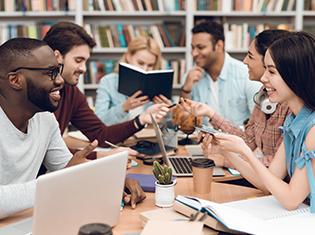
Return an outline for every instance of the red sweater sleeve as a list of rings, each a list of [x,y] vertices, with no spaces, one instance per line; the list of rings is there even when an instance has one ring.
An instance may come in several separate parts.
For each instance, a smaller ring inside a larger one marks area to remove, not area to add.
[[[104,143],[105,140],[109,141],[113,143],[117,143],[123,141],[138,131],[138,129],[133,125],[133,120],[118,124],[117,125],[107,126],[97,117],[93,110],[91,110],[87,103],[85,95],[75,86],[64,85],[65,86],[62,92],[62,98],[58,108],[55,112],[55,115],[60,125],[61,133],[63,133],[69,122],[79,130],[85,135],[86,135],[91,142],[96,138],[99,142],[99,146],[107,146]]]

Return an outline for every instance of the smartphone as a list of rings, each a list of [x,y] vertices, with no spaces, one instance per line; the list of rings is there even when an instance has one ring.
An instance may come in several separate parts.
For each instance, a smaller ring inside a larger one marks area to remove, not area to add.
[[[212,135],[216,133],[220,133],[220,131],[214,129],[208,126],[203,126],[201,127],[195,127],[195,128],[197,131],[207,133]]]

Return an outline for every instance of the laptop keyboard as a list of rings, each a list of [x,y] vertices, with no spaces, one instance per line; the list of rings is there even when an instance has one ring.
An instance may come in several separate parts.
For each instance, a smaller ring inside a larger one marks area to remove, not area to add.
[[[187,174],[191,174],[192,172],[192,168],[191,164],[192,158],[175,158],[169,157],[169,160],[174,168],[176,172],[176,173]]]

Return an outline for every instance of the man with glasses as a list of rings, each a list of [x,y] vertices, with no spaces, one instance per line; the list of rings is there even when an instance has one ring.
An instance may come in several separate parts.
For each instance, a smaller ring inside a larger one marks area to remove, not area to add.
[[[261,86],[258,82],[248,80],[248,72],[246,67],[242,62],[235,59],[225,52],[225,40],[223,26],[213,21],[202,21],[192,29],[192,40],[191,45],[193,58],[196,66],[188,72],[185,82],[181,90],[181,96],[187,98],[204,103],[211,107],[213,111],[213,116],[215,112],[221,116],[239,126],[244,124],[242,123],[248,119],[255,105],[253,99],[255,93],[259,90]]]
[[[90,56],[90,52],[96,44],[94,40],[87,33],[82,27],[70,22],[59,22],[51,27],[43,39],[54,51],[58,62],[64,64],[64,68],[62,75],[65,81],[64,87],[61,91],[61,100],[58,108],[55,113],[62,135],[69,124],[69,122],[84,134],[91,141],[97,139],[101,147],[108,147],[105,141],[116,143],[121,142],[140,130],[143,129],[146,124],[151,123],[150,112],[159,121],[165,116],[168,109],[165,104],[160,104],[154,105],[149,108],[143,113],[139,115],[133,120],[110,126],[106,126],[96,115],[90,108],[87,103],[85,95],[76,87],[78,83],[80,76],[86,72],[86,63]],[[126,179],[126,186],[131,193],[131,199],[127,197],[127,202],[131,204],[134,209],[137,202],[141,201],[146,197],[138,183],[132,179]],[[129,154],[136,155],[135,151],[129,149]]]
[[[0,58],[2,58],[0,66],[0,163],[0,219],[27,208],[32,207],[35,194],[35,179],[41,164],[44,163],[49,171],[54,171],[69,166],[81,163],[86,162],[86,156],[97,146],[97,141],[91,144],[83,150],[76,153],[72,156],[65,144],[61,136],[57,121],[52,113],[57,109],[60,98],[60,91],[64,85],[64,81],[60,74],[62,71],[63,66],[58,64],[53,51],[45,42],[36,39],[16,38],[8,41],[0,46]]]

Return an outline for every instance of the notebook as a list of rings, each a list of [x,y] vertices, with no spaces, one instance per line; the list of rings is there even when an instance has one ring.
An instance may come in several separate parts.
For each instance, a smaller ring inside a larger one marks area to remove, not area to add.
[[[77,234],[81,225],[89,223],[105,223],[113,226],[118,223],[120,208],[124,185],[128,153],[125,151],[103,158],[95,160],[40,176],[37,180],[33,219],[27,219],[0,229],[0,235],[7,234],[21,235],[28,234],[32,231],[33,235]]]
[[[142,69],[132,65],[125,63],[121,62],[119,65],[119,74],[118,91],[123,94],[129,96],[133,95],[136,91],[141,90],[143,95],[147,95],[151,101],[154,97],[161,94],[170,99],[171,99],[172,95],[172,90],[173,78],[174,70],[160,70],[146,71]]]
[[[127,174],[127,178],[129,178],[137,180],[139,183],[144,192],[155,192],[155,185],[156,179],[154,175],[152,174],[141,174],[129,173],[131,174]],[[173,180],[175,180],[177,178],[173,176]]]
[[[166,151],[164,142],[162,137],[162,133],[156,121],[152,115],[151,114],[151,118],[152,122],[156,135],[159,147],[161,151],[164,163],[168,164],[172,169],[174,177],[175,176],[192,176],[192,169],[191,162],[193,158],[199,158],[204,156],[167,156],[167,152]],[[213,176],[224,176],[225,174],[223,168],[219,167],[214,167],[213,174]]]
[[[224,227],[231,231],[244,232],[252,234],[263,234],[267,227],[269,227],[269,231],[271,231],[270,227],[279,223],[286,224],[283,228],[282,234],[287,234],[291,231],[286,228],[293,224],[297,226],[295,219],[302,218],[313,222],[303,227],[304,231],[309,231],[313,230],[313,225],[315,222],[315,216],[310,213],[309,206],[302,204],[300,206],[297,210],[289,211],[283,208],[279,202],[272,196],[267,196],[219,204],[214,202],[192,197],[187,197],[178,195],[175,200],[175,210],[185,214],[186,213],[182,209],[186,207],[195,210],[204,211],[208,213],[209,219],[205,221],[205,224],[212,226],[213,225],[218,226],[216,229],[221,230],[219,226],[212,221],[218,222],[224,229]]]
[[[147,211],[141,212],[139,217],[143,225],[144,226],[147,222],[151,220],[154,221],[187,221],[190,219],[185,216],[177,212],[172,208],[157,208],[159,209],[155,209]],[[214,233],[214,231],[208,227],[207,226],[203,226],[202,232],[203,230],[203,235],[213,235]],[[196,234],[194,233],[193,233],[191,234]]]

